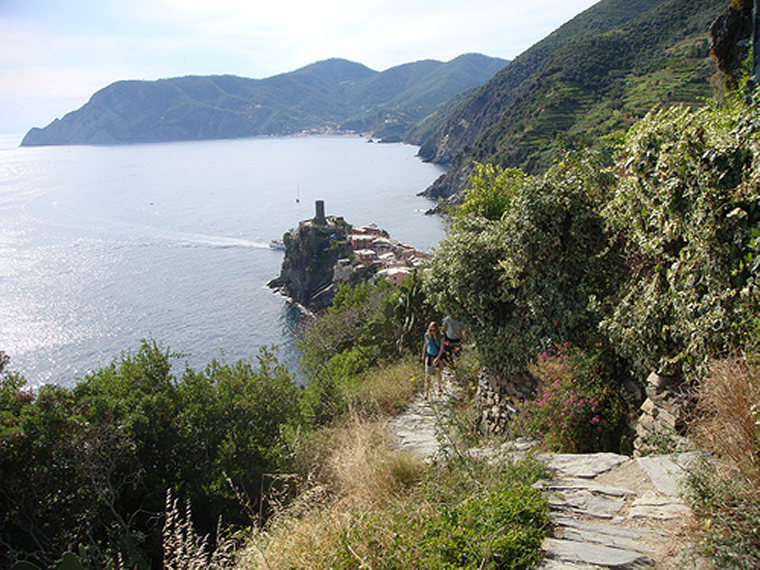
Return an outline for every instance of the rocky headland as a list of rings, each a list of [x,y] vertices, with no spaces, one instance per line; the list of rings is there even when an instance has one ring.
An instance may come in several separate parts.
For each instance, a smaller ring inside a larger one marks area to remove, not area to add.
[[[325,216],[323,201],[317,201],[315,217],[300,222],[298,227],[283,235],[285,255],[279,276],[268,283],[268,286],[315,313],[321,312],[330,306],[341,282],[356,284],[376,276],[383,276],[395,284],[399,284],[419,265],[428,257],[427,253],[393,239],[383,230],[375,226],[354,227],[339,216]]]

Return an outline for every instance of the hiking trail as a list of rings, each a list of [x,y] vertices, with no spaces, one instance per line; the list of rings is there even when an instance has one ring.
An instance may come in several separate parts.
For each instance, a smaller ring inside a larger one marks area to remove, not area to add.
[[[537,567],[546,570],[587,570],[603,568],[628,569],[650,567],[673,569],[689,567],[695,570],[711,568],[709,564],[694,554],[687,540],[689,527],[694,524],[691,510],[680,497],[682,482],[697,452],[633,458],[612,453],[570,454],[545,453],[534,456],[552,468],[553,479],[536,482],[535,486],[547,494],[553,526],[543,544],[544,559]],[[445,438],[450,406],[458,388],[447,369],[444,373],[444,391],[427,399],[421,394],[400,414],[389,421],[389,429],[394,435],[399,448],[427,461],[434,461],[441,451]],[[494,447],[469,449],[471,455],[492,460],[523,457],[532,449],[532,442],[521,439]]]

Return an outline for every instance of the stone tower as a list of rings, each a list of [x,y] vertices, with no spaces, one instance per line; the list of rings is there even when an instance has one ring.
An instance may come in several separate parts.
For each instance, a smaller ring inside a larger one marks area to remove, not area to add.
[[[324,200],[316,200],[315,204],[316,210],[316,214],[313,220],[316,224],[322,225],[326,223],[325,215]]]

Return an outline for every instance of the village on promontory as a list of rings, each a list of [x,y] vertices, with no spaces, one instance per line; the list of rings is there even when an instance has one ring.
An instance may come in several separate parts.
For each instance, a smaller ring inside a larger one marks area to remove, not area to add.
[[[429,258],[430,254],[390,237],[386,231],[373,224],[364,226],[352,226],[339,216],[325,216],[324,200],[316,200],[314,218],[301,221],[298,227],[286,233],[281,242],[276,240],[273,244],[285,250],[280,276],[270,282],[269,286],[311,311],[318,312],[329,307],[341,282],[355,283],[377,277],[384,277],[393,284],[400,285],[412,272]]]

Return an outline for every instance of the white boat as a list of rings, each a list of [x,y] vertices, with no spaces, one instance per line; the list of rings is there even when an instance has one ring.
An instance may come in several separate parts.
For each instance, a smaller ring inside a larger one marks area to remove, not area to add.
[[[278,240],[274,239],[276,240],[271,240],[269,247],[273,249],[280,250],[285,250],[286,248],[285,244],[284,244],[283,240]]]

